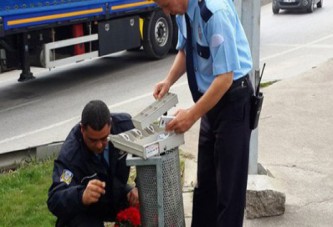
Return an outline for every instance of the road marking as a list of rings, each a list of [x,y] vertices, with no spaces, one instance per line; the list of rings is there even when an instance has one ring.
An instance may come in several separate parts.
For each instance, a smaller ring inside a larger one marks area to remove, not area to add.
[[[289,47],[289,48],[291,47],[295,47],[293,48],[299,47],[299,44],[278,44],[274,43],[276,44],[268,44],[263,46],[272,47],[286,47],[284,48]],[[316,45],[311,45],[311,48],[333,48],[333,44],[318,44]]]
[[[281,56],[298,50],[304,48],[311,46],[314,44],[315,44],[330,38],[333,38],[333,34],[326,36],[319,39],[313,41],[306,44],[300,45],[294,48],[274,54],[270,56],[266,57],[260,59],[260,61],[265,61],[276,57],[280,57]]]
[[[78,122],[80,118],[80,116],[76,116],[68,119],[39,129],[26,133],[5,139],[0,141],[0,144],[3,144],[14,140],[23,138],[27,136],[33,135],[44,131],[49,130],[53,128],[59,127],[74,120]],[[137,96],[137,97],[126,100],[109,106],[107,107],[110,109],[121,106],[122,105],[137,101],[138,100],[151,96],[152,96],[152,92]],[[172,88],[182,87],[181,86],[187,85],[187,82],[176,83]]]
[[[12,141],[16,139],[20,139],[24,137],[32,135],[37,133],[42,132],[46,130],[51,129],[55,127],[58,127],[69,122],[79,118],[80,117],[75,117],[68,119],[64,121],[59,122],[55,124],[50,125],[46,127],[42,128],[26,133],[16,136],[5,139],[1,141],[0,140],[0,144],[6,143],[7,142]]]
[[[111,109],[115,107],[118,107],[122,105],[130,103],[141,99],[146,98],[150,96],[152,96],[152,91],[151,93],[147,93],[140,96],[138,96],[134,98],[128,99],[122,102],[121,102],[108,106],[110,110]],[[175,88],[189,84],[186,82],[180,82],[182,83],[178,83],[172,86],[172,88]]]
[[[22,107],[27,106],[25,105],[29,105],[36,102],[40,101],[42,99],[39,99],[32,101],[17,105],[16,105],[12,107],[10,107],[6,109],[0,110],[0,114],[1,113],[12,110]]]

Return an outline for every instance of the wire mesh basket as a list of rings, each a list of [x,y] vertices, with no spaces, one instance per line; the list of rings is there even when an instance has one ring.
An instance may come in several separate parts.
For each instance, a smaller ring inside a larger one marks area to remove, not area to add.
[[[136,181],[139,191],[140,207],[142,226],[147,227],[184,227],[185,225],[183,202],[181,184],[180,170],[179,153],[178,148],[169,151],[160,156],[158,156],[145,160],[139,158],[135,158],[129,155],[127,159],[127,165],[136,165],[137,175]]]

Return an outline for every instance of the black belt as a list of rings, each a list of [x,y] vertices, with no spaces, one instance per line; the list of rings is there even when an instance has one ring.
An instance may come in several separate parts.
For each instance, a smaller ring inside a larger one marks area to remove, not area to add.
[[[235,93],[249,87],[252,89],[251,87],[252,87],[250,79],[248,74],[236,80],[234,80],[232,84],[228,90],[224,95],[221,100],[225,99],[229,99]],[[204,94],[200,93],[200,97]]]
[[[227,96],[235,92],[237,92],[237,90],[240,90],[246,88],[250,86],[252,86],[250,80],[249,76],[248,74],[236,80],[234,80],[231,86],[228,90],[225,95],[227,95]]]
[[[243,77],[233,81],[233,83],[226,93],[223,96],[218,102],[207,114],[213,119],[217,116],[218,116],[219,111],[223,108],[224,105],[226,105],[230,104],[234,102],[239,102],[239,100],[246,98],[250,99],[251,95],[253,94],[253,90],[251,82],[249,78],[248,74],[244,76]]]

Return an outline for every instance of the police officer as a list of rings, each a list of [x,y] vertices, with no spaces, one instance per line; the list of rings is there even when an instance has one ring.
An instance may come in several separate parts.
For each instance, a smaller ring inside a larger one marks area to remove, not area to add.
[[[165,79],[157,84],[153,94],[155,98],[160,99],[183,74],[187,72],[188,82],[193,99],[195,103],[189,109],[179,109],[175,114],[175,118],[167,124],[166,130],[182,133],[190,129],[193,124],[201,118],[198,154],[197,185],[194,190],[193,205],[192,226],[242,227],[243,220],[247,180],[249,145],[251,131],[249,125],[250,98],[253,92],[248,76],[252,68],[252,60],[249,46],[246,36],[231,0],[155,0],[165,13],[175,15],[178,27],[178,42],[177,47],[179,51],[170,70]]]
[[[82,112],[81,122],[73,127],[66,139],[62,147],[58,158],[54,161],[53,182],[49,190],[47,203],[49,210],[58,218],[56,226],[104,226],[104,221],[114,221],[117,213],[122,209],[130,205],[137,205],[138,201],[138,193],[137,188],[130,187],[127,183],[129,175],[129,169],[126,165],[126,159],[125,155],[113,146],[108,140],[109,134],[117,134],[132,129],[133,125],[129,114],[110,114],[109,110],[105,103],[99,100],[92,100],[84,108]]]

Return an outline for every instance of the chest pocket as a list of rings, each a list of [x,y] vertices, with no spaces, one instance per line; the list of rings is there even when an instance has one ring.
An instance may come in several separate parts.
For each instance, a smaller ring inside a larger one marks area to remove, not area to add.
[[[197,43],[197,54],[201,57],[205,59],[208,59],[210,56],[210,50],[208,46],[201,46],[201,45]]]

